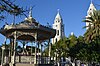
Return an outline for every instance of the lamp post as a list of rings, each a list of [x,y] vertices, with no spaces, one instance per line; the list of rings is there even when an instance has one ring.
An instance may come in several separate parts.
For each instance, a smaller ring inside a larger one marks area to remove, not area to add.
[[[4,54],[5,46],[0,47],[2,48],[2,55],[1,66],[3,66],[4,58]]]

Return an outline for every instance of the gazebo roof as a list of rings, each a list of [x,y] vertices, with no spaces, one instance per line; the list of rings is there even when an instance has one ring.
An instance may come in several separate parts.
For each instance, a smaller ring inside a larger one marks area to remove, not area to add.
[[[37,40],[39,41],[49,39],[54,37],[56,33],[56,30],[49,27],[44,26],[40,24],[37,22],[36,21],[34,18],[30,17],[27,18],[23,21],[18,24],[14,24],[8,25],[3,26],[0,30],[0,33],[7,37],[8,38],[13,38],[14,37],[13,33],[16,32],[14,31],[19,32],[17,33],[21,35],[18,35],[17,40],[33,41],[35,41],[34,36],[35,38],[35,33],[37,33]]]

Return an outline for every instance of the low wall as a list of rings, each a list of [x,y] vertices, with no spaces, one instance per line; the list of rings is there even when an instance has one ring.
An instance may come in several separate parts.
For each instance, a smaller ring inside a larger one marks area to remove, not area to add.
[[[20,63],[22,64],[16,64],[16,66],[53,66],[55,65],[49,64],[24,64]]]
[[[34,56],[16,56],[16,62],[24,63],[33,62],[34,62]]]

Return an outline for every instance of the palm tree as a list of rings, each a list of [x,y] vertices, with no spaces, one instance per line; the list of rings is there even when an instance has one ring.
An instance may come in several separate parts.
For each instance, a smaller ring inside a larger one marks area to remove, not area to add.
[[[85,34],[84,33],[85,39],[89,42],[90,42],[96,39],[100,39],[99,35],[100,37],[100,10],[96,10],[98,11],[92,11],[94,12],[90,14],[90,17],[84,18],[86,19],[82,21],[86,22],[90,24],[87,26],[85,26],[85,28],[88,27],[88,28]]]
[[[89,24],[89,25],[85,27],[89,27],[88,28],[85,34],[84,33],[84,37],[88,43],[89,44],[91,45],[88,45],[88,49],[89,53],[88,51],[89,56],[90,57],[88,57],[90,61],[93,61],[98,62],[99,60],[100,54],[99,56],[100,50],[100,10],[96,11],[94,11],[91,15],[90,13],[90,17],[88,17],[84,20],[82,21],[90,23]],[[90,53],[90,51],[91,51],[91,52]]]

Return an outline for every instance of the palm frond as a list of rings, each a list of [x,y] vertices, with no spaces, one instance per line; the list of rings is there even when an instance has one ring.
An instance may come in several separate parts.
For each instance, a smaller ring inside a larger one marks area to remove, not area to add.
[[[100,36],[100,11],[95,11],[91,14],[89,15],[92,17],[86,17],[86,19],[82,20],[85,22],[90,24],[87,26],[82,27],[84,28],[87,28],[88,27],[88,29],[84,35],[86,41],[90,42],[91,41],[97,38],[97,36]]]

